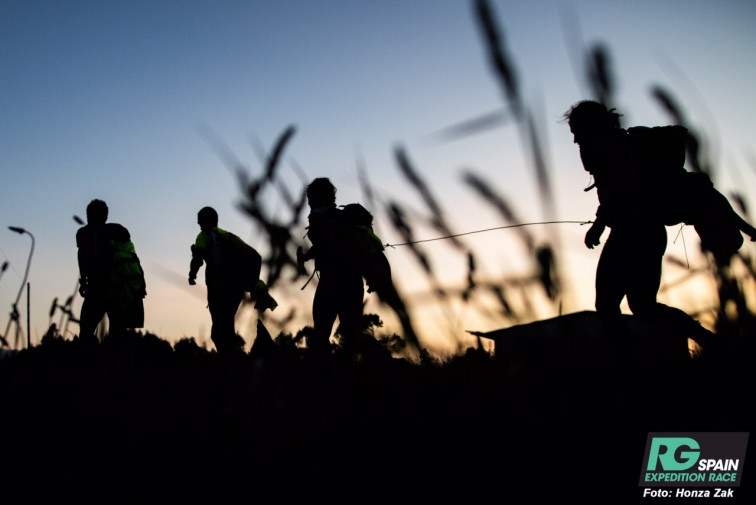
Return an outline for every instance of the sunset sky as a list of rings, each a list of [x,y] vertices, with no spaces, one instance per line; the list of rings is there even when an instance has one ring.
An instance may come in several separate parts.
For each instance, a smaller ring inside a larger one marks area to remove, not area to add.
[[[31,341],[37,343],[48,327],[51,302],[72,295],[78,276],[74,216],[85,217],[86,204],[95,197],[108,202],[111,220],[128,227],[146,272],[145,329],[173,342],[185,336],[209,343],[210,322],[203,283],[190,287],[186,281],[198,210],[207,204],[218,209],[221,225],[259,248],[264,246],[252,222],[237,208],[243,194],[219,144],[255,177],[262,171],[260,148],[269,150],[288,126],[297,128],[280,164],[280,183],[296,194],[313,177],[330,177],[338,189],[337,204],[363,200],[356,168],[363,165],[382,203],[393,199],[427,215],[427,207],[401,174],[393,152],[400,146],[441,203],[456,234],[507,225],[461,181],[464,170],[477,173],[514,206],[523,223],[545,221],[533,170],[516,124],[506,122],[467,137],[444,139],[436,134],[448,127],[507,108],[506,99],[490,67],[470,0],[255,0],[69,1],[1,0],[0,5],[0,261],[10,264],[0,279],[0,331],[5,330],[12,305],[21,287],[32,240],[7,229],[17,225],[33,234],[35,247],[30,268]],[[756,6],[753,1],[659,0],[495,1],[491,2],[508,53],[515,66],[522,96],[536,117],[555,194],[553,203],[559,220],[584,221],[594,218],[596,194],[582,191],[589,181],[562,115],[573,102],[589,97],[579,60],[586,48],[600,42],[608,49],[617,86],[617,103],[625,125],[664,125],[671,121],[649,94],[655,84],[672,92],[707,142],[716,184],[724,194],[737,189],[748,203],[756,199],[756,102],[753,98]],[[462,305],[439,310],[426,300],[431,289],[405,246],[386,249],[398,284],[414,309],[426,343],[445,351],[455,349],[467,330],[490,331],[512,322],[482,317]],[[563,313],[592,309],[594,268],[600,251],[583,246],[584,226],[569,223],[528,227],[540,243],[553,243],[564,275]],[[480,259],[480,274],[492,279],[520,277],[531,268],[515,230],[495,230],[461,237]],[[446,287],[464,285],[464,260],[446,239],[422,244]],[[292,305],[301,309],[291,332],[307,324],[314,285],[301,278],[274,291],[281,305],[272,316],[281,318]],[[705,282],[661,294],[660,300],[692,311],[711,304]],[[685,228],[683,242],[671,227],[668,256],[690,260],[692,267],[704,265],[692,227]],[[376,229],[385,243],[401,243],[377,209]],[[255,327],[242,317],[237,328],[251,344]],[[270,211],[288,220],[282,200],[271,195]],[[684,276],[684,268],[665,265],[665,281]],[[438,230],[418,228],[418,240],[440,237]],[[25,290],[19,307],[25,333],[27,311]],[[556,307],[547,306],[537,317],[557,316]]]

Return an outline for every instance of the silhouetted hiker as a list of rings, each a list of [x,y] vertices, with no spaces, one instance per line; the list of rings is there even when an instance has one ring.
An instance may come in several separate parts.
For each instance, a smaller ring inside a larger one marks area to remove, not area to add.
[[[204,207],[198,213],[198,223],[201,230],[191,248],[192,255],[188,280],[190,285],[196,285],[196,276],[200,268],[204,263],[208,305],[212,321],[211,338],[219,354],[228,355],[243,353],[244,339],[235,332],[235,317],[245,292],[250,292],[257,302],[255,307],[262,311],[268,308],[273,309],[278,305],[268,293],[266,284],[259,278],[262,263],[260,254],[236,235],[218,227],[218,213],[211,207]]]
[[[96,343],[95,330],[106,313],[109,320],[108,336],[121,337],[125,328],[142,328],[144,323],[143,299],[146,295],[146,288],[143,271],[127,229],[118,223],[107,223],[108,213],[107,203],[99,199],[94,199],[86,206],[87,224],[78,229],[76,236],[80,282],[79,291],[84,300],[82,305],[80,319],[80,339],[87,343]]]
[[[337,316],[342,334],[345,340],[354,339],[360,333],[363,308],[364,284],[357,257],[347,246],[346,228],[341,219],[341,213],[336,204],[336,189],[328,178],[316,178],[308,186],[306,191],[310,212],[308,216],[309,225],[307,235],[313,246],[300,257],[300,261],[315,260],[315,268],[320,274],[312,305],[313,327],[314,331],[311,339],[306,345],[316,354],[326,354],[330,352],[330,338]]]
[[[395,311],[402,325],[405,337],[410,344],[417,347],[418,341],[405,306],[392,281],[390,265],[383,252],[384,246],[372,230],[372,214],[356,202],[340,206],[336,206],[336,189],[328,178],[316,178],[307,186],[307,198],[310,207],[308,233],[312,246],[306,253],[299,252],[298,259],[301,268],[306,260],[315,259],[315,270],[321,273],[313,302],[314,335],[309,345],[315,352],[328,351],[330,347],[329,341],[337,316],[340,323],[340,331],[346,344],[363,330],[362,322],[364,290],[363,277],[370,292],[375,292],[383,303],[387,304]]]
[[[704,347],[710,343],[712,334],[683,311],[657,302],[657,293],[661,283],[662,260],[667,244],[664,186],[652,172],[655,157],[667,156],[662,147],[652,148],[653,144],[637,141],[633,128],[627,130],[620,127],[620,114],[595,101],[582,101],[572,106],[564,115],[574,136],[574,142],[579,145],[583,166],[593,177],[599,200],[595,221],[584,237],[586,246],[591,249],[599,244],[606,227],[611,229],[598,262],[595,284],[596,295],[595,307],[615,345],[622,347],[627,330],[621,315],[620,304],[625,295],[632,313],[642,319],[659,324],[692,338]],[[652,129],[669,139],[682,138],[688,134],[683,127],[669,126]],[[679,161],[681,168],[685,157],[683,142]],[[649,133],[643,127],[639,133]]]

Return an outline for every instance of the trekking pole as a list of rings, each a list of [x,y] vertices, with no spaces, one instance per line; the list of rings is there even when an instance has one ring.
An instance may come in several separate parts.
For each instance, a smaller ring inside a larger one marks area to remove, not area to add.
[[[305,261],[306,261],[302,246],[298,246],[296,251],[296,255],[297,263],[298,273],[306,275],[306,269],[304,265]],[[304,290],[311,281],[315,275],[317,271],[315,269],[306,282],[302,287],[301,290]]]
[[[306,287],[317,273],[317,271],[313,271],[306,283],[302,286],[301,290],[304,290]]]
[[[31,247],[22,283],[12,307],[11,315],[3,337],[3,342],[7,343],[7,335],[11,325],[14,321],[16,324],[16,346],[18,343],[18,334],[20,329],[18,320],[19,316],[17,306],[24,288],[27,283],[28,275],[31,261],[34,249],[35,241],[33,234],[23,228],[11,226],[8,226],[10,230],[20,234],[28,234],[31,238]]]

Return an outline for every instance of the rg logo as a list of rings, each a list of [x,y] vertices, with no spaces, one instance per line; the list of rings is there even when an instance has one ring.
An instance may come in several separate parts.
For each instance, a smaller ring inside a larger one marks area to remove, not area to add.
[[[657,466],[657,462],[661,464],[662,469],[666,471],[681,471],[686,470],[694,466],[698,459],[700,454],[700,447],[697,441],[692,438],[686,437],[652,437],[647,467],[647,471],[655,471]]]

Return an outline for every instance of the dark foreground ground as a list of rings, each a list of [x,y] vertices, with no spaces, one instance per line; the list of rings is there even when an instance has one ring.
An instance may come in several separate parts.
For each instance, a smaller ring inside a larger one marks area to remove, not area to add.
[[[326,361],[317,361],[295,349],[261,344],[239,359],[226,360],[187,341],[174,347],[152,335],[135,334],[119,344],[106,342],[93,349],[82,348],[77,340],[46,339],[42,345],[0,359],[1,431],[2,435],[0,503],[497,503],[701,503],[705,500],[643,499],[638,482],[648,432],[751,431],[754,366],[750,351],[740,348],[709,359],[649,363],[632,357],[619,363],[607,357],[549,356],[510,360],[475,351],[441,362],[427,358],[416,363],[394,358],[373,344],[351,352],[341,351]],[[742,483],[733,497],[713,503],[746,503],[753,500],[756,460],[749,449]]]

